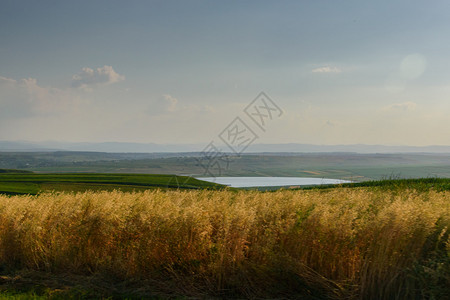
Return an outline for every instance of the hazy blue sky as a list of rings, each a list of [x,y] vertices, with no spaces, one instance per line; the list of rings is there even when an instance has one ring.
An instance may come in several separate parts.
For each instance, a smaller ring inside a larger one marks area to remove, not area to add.
[[[330,1],[39,1],[1,0],[0,5],[0,140],[120,141],[166,143],[206,143],[213,139],[237,116],[245,117],[242,111],[261,91],[265,91],[285,112],[282,116],[268,124],[266,132],[258,131],[260,143],[369,144],[424,145],[437,144],[450,146],[450,1]]]

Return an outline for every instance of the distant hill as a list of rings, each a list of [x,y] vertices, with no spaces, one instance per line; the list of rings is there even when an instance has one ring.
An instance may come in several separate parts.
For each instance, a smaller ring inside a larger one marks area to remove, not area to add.
[[[195,152],[200,151],[206,146],[202,144],[191,144],[169,145],[150,143],[135,143],[113,142],[101,142],[97,143],[83,142],[78,143],[49,141],[49,142],[9,141],[0,141],[0,151],[7,152],[5,151],[18,152],[30,152],[43,151],[41,152],[66,151],[86,151],[99,152],[122,153],[128,152],[133,153],[144,153],[167,152]]]
[[[375,145],[356,144],[344,145],[321,145],[303,144],[290,143],[286,144],[258,144],[252,145],[248,148],[248,152],[302,152],[306,153],[325,152],[343,152],[366,153],[450,153],[450,146],[441,145],[421,146],[397,146]]]
[[[40,151],[44,152],[51,151],[88,151],[118,153],[138,153],[187,152],[199,152],[203,150],[207,144],[167,144],[145,143],[102,142],[96,143],[85,142],[79,143],[49,141],[45,142],[15,141],[0,141],[0,151],[21,152]],[[363,153],[450,153],[450,146],[441,145],[419,146],[397,146],[375,145],[356,144],[348,145],[321,145],[290,143],[284,144],[254,144],[249,146],[246,153],[255,153],[272,152],[287,153],[291,152],[298,153],[344,152]],[[231,150],[225,146],[217,145],[225,152],[231,152]]]
[[[9,169],[0,169],[0,174],[6,174],[6,173],[10,174],[14,173],[15,174],[19,173],[24,174],[30,174],[34,172],[30,171],[23,170]]]

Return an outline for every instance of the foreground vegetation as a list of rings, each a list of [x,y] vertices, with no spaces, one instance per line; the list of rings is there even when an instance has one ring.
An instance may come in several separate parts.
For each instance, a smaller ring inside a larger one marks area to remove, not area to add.
[[[163,191],[157,190],[134,193],[113,192],[59,193],[22,196],[0,196],[0,288],[8,295],[21,292],[48,297],[155,297],[164,298],[182,295],[190,297],[340,299],[447,299],[450,282],[450,191],[406,189],[383,189],[371,187],[333,189],[265,192],[251,191]]]

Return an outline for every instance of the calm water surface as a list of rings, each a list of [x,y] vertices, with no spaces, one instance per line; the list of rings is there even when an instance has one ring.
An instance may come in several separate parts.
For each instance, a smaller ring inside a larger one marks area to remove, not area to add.
[[[210,182],[212,182],[238,188],[241,187],[257,187],[280,186],[298,186],[313,185],[332,184],[349,183],[352,181],[344,180],[333,179],[319,178],[297,177],[206,177],[202,178],[198,178],[198,179]]]

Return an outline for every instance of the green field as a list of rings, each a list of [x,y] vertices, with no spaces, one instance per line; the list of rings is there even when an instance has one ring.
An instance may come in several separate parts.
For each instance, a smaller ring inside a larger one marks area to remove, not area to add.
[[[210,170],[216,176],[279,176],[302,177],[331,178],[358,181],[377,180],[389,178],[426,178],[431,177],[450,178],[450,154],[403,153],[389,154],[326,153],[264,153],[258,154],[229,155],[227,163],[223,163],[221,170]],[[19,169],[42,173],[82,172],[97,173],[130,173],[153,174],[172,174],[192,176],[201,176],[205,174],[200,153],[160,153],[152,154],[77,152],[0,152],[0,169]]]
[[[52,191],[65,192],[108,191],[119,190],[123,192],[143,191],[150,189],[219,189],[225,186],[199,180],[192,177],[171,175],[145,174],[83,173],[36,173],[12,170],[4,170],[0,169],[0,193],[12,195],[29,194],[35,195],[41,192],[48,192]],[[395,188],[400,189],[404,189],[412,187],[422,190],[427,190],[432,188],[438,190],[450,190],[450,178],[435,178],[402,179],[390,180],[373,180],[339,185],[343,187],[378,187],[390,189]],[[299,189],[323,189],[336,187],[333,185],[323,185],[321,186],[308,186],[302,187]],[[261,188],[243,188],[250,190],[257,189],[261,191],[269,191],[287,187],[263,187]]]
[[[170,189],[174,188],[187,189],[212,189],[223,188],[224,186],[195,179],[191,177],[168,175],[123,174],[69,173],[50,174],[16,173],[10,170],[7,172],[0,172],[0,193],[9,194],[36,194],[40,192],[53,191],[77,192],[92,191],[106,191],[119,190],[124,192],[139,191],[158,188],[161,189]]]

